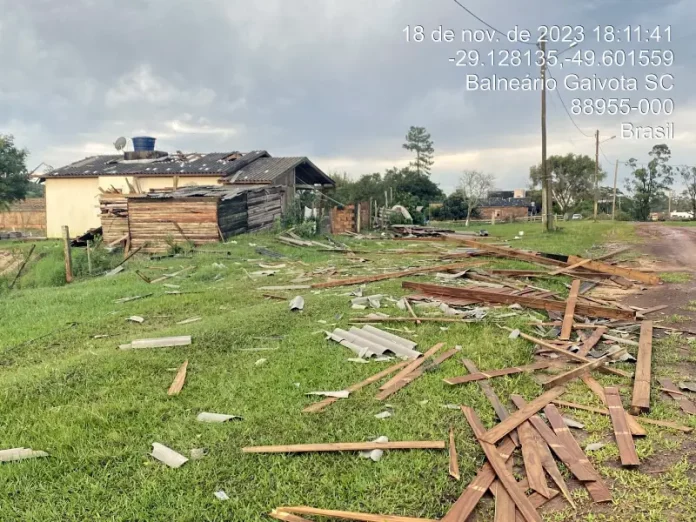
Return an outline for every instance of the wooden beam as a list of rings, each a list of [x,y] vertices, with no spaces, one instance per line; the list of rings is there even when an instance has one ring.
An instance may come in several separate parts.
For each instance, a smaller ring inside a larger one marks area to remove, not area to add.
[[[583,266],[591,261],[591,259],[583,259],[577,263],[548,272],[548,275],[555,276],[563,273]]]
[[[185,382],[188,364],[188,360],[186,360],[179,369],[168,391],[168,396],[178,395],[181,391]]]
[[[600,342],[603,336],[607,331],[607,327],[602,326],[595,329],[591,336],[586,340],[584,342],[577,353],[583,357],[587,356],[590,351]]]
[[[547,485],[542,461],[540,445],[542,444],[534,429],[528,421],[524,421],[517,429],[521,444],[523,460],[530,488],[547,498],[550,498],[551,493]]]
[[[268,515],[269,517],[286,522],[312,522],[307,519],[291,514],[276,510],[272,510]]]
[[[386,515],[378,515],[345,511],[322,509],[305,506],[294,506],[292,507],[280,507],[276,508],[275,512],[294,513],[305,515],[315,515],[330,518],[336,518],[364,522],[438,522],[437,520],[431,519],[418,518]]]
[[[380,390],[384,390],[393,386],[424,363],[429,357],[431,357],[444,346],[444,343],[438,343],[432,347],[421,357],[415,360],[409,362],[409,364],[387,382],[380,387]]]
[[[64,253],[65,275],[65,279],[67,283],[71,283],[73,281],[72,260],[70,238],[69,227],[65,225],[61,227],[62,231]]]
[[[572,359],[585,363],[591,362],[591,360],[585,357],[576,354],[572,352],[540,339],[528,335],[524,333],[520,333],[520,337],[521,337],[542,347],[564,355]],[[616,375],[629,378],[633,375],[621,370],[605,366],[601,366],[597,369],[604,373]],[[512,329],[504,328],[510,331]]]
[[[463,405],[461,408],[487,458],[489,463],[495,472],[498,480],[505,489],[524,518],[528,522],[542,522],[541,518],[512,475],[508,470],[505,462],[500,456],[495,445],[484,440],[487,433],[484,428],[473,409]]]
[[[586,374],[581,377],[583,381],[595,394],[602,402],[606,407],[606,398],[604,395],[604,389],[602,385],[590,375]],[[638,422],[635,418],[627,413],[627,421],[629,428],[634,436],[643,437],[647,435],[646,431]],[[604,413],[608,415],[608,410]]]
[[[565,392],[565,388],[559,387],[549,390],[512,414],[506,419],[482,435],[482,441],[494,444],[521,424],[547,405],[553,400],[557,398]]]
[[[573,436],[570,431],[555,405],[550,404],[545,407],[544,411],[547,418],[555,433],[569,451],[575,455],[577,459],[591,471],[594,476],[593,480],[585,482],[584,484],[594,502],[600,503],[605,502],[610,502],[612,498],[610,491],[604,483],[599,474],[592,465],[586,455]]]
[[[564,302],[541,298],[510,294],[505,294],[488,290],[460,287],[450,287],[446,286],[411,282],[406,281],[401,284],[403,288],[413,289],[430,296],[444,296],[469,299],[480,302],[485,302],[505,304],[518,304],[531,308],[564,313],[566,306]],[[602,306],[577,303],[576,308],[576,313],[584,316],[605,318],[631,321],[635,319],[635,312]]]
[[[564,340],[569,340],[572,332],[573,321],[581,283],[580,280],[575,279],[572,283],[568,299],[566,303],[565,313],[560,334],[559,339]]]
[[[404,376],[402,379],[391,386],[381,391],[376,397],[377,400],[383,400],[387,398],[403,388],[425,373],[425,369],[420,368]],[[433,368],[438,366],[446,360],[459,353],[460,349],[452,349],[440,355],[440,356],[433,360],[429,368]]]
[[[598,359],[594,360],[574,369],[552,378],[544,383],[543,384],[544,389],[548,389],[565,384],[590,372],[618,357],[621,353],[625,352],[625,349],[619,348]]]
[[[420,325],[421,321],[415,313],[410,303],[408,298],[404,297],[403,299],[406,307],[411,316],[415,319],[416,324]]]
[[[449,438],[449,475],[457,480],[460,480],[460,474],[458,460],[458,456],[455,443],[454,431],[453,427],[450,427]]]
[[[509,417],[509,413],[496,394],[489,382],[482,380],[477,382],[501,422]],[[474,362],[468,359],[464,359],[461,361],[470,373],[480,373]],[[520,445],[519,439],[516,432],[514,432],[509,435],[516,447]]]
[[[604,390],[613,427],[615,438],[618,446],[621,463],[623,467],[637,467],[640,463],[633,440],[626,421],[626,414],[623,408],[621,397],[617,388],[613,387],[606,387]]]
[[[474,373],[459,377],[448,378],[444,379],[444,382],[451,385],[456,385],[476,381],[489,379],[502,376],[526,372],[531,372],[537,370],[545,369],[551,366],[550,362],[541,361],[526,366],[514,367],[496,370],[492,370]]]
[[[680,393],[678,389],[670,379],[664,378],[658,379],[658,380],[663,388],[670,391],[665,392],[673,398],[684,412],[692,415],[696,414],[696,405]]]
[[[20,277],[24,269],[32,255],[36,247],[36,244],[33,244],[25,258],[21,264],[15,276],[10,284],[9,283],[8,289],[12,289],[17,281]]]
[[[656,276],[637,270],[611,265],[598,261],[593,261],[591,260],[583,266],[590,270],[613,275],[625,277],[627,279],[639,281],[645,284],[656,285],[660,283],[660,278]],[[583,258],[576,256],[568,256],[568,262],[574,264],[583,260]]]
[[[411,361],[403,361],[384,370],[358,383],[352,385],[346,388],[346,391],[353,392],[357,391],[405,367]],[[312,405],[307,407],[303,411],[303,413],[315,413],[321,411],[330,405],[338,401],[338,398],[328,397],[327,398]]]
[[[451,241],[456,241],[465,244],[470,247],[479,249],[486,252],[492,253],[499,257],[518,259],[532,263],[551,265],[561,267],[567,267],[568,263],[540,256],[533,253],[502,247],[486,244],[479,241],[456,237],[450,234],[444,236]]]
[[[643,321],[641,324],[640,336],[632,399],[631,402],[630,413],[636,415],[642,412],[650,412],[651,374],[652,345],[653,329],[653,325],[652,321]]]
[[[494,482],[496,476],[494,470],[487,461],[479,470],[476,476],[469,484],[460,496],[440,522],[465,522],[473,512],[479,501]],[[510,459],[515,448],[514,442],[508,437],[497,449],[498,453],[503,460],[507,461]]]
[[[333,443],[305,444],[288,445],[254,446],[241,448],[243,453],[297,453],[320,452],[363,451],[369,451],[378,449],[385,450],[435,449],[445,449],[446,445],[445,441],[392,441],[383,443],[377,442]]]

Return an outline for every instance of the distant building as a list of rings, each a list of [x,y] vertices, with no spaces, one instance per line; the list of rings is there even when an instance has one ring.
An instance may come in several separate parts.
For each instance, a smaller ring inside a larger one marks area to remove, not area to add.
[[[490,198],[483,202],[477,207],[478,212],[482,219],[493,219],[508,220],[514,218],[518,218],[527,217],[533,208],[534,204],[529,200],[521,198],[510,198],[506,199]]]

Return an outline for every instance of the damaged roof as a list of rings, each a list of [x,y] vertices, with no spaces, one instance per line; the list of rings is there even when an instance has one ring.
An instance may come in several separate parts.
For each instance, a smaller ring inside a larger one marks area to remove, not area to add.
[[[266,185],[212,185],[208,186],[188,186],[180,188],[176,190],[164,191],[156,191],[144,194],[129,195],[129,199],[175,199],[201,197],[212,197],[219,198],[223,201],[233,199],[242,193],[260,190],[270,191],[279,190],[278,188],[270,188]]]

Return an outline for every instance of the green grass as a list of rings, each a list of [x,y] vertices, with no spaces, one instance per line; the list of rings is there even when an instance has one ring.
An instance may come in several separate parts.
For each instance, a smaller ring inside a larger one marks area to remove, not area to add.
[[[660,276],[663,282],[672,283],[686,283],[691,281],[691,274],[687,273],[673,272],[660,273]]]
[[[442,407],[448,404],[473,405],[488,428],[496,421],[492,409],[475,383],[451,388],[442,378],[464,374],[460,358],[471,357],[482,370],[525,364],[531,360],[532,344],[511,339],[491,322],[451,326],[443,331],[438,324],[409,325],[399,335],[416,340],[423,351],[437,342],[462,346],[462,352],[387,400],[395,414],[385,421],[373,418],[385,405],[374,400],[377,384],[363,390],[315,415],[302,414],[301,409],[315,401],[303,395],[308,391],[342,389],[379,371],[391,363],[354,364],[345,360],[354,354],[345,348],[324,339],[323,330],[349,326],[350,319],[367,313],[350,309],[349,287],[297,292],[272,292],[289,298],[301,292],[306,302],[303,313],[290,312],[286,301],[265,300],[255,287],[287,284],[301,273],[333,265],[339,271],[335,277],[376,273],[434,261],[436,257],[384,252],[395,247],[419,252],[441,244],[380,241],[348,241],[371,262],[357,265],[342,255],[284,246],[265,235],[235,237],[236,244],[215,245],[210,248],[224,253],[199,253],[187,258],[152,261],[140,256],[128,262],[128,270],[112,278],[89,277],[81,271],[77,281],[64,287],[56,274],[61,264],[59,243],[48,242],[40,246],[47,255],[22,277],[20,288],[0,295],[0,448],[27,447],[49,451],[51,458],[0,465],[0,520],[45,521],[49,520],[178,521],[266,520],[265,513],[280,505],[304,504],[325,508],[437,518],[442,516],[482,465],[483,456],[460,412]],[[458,484],[447,477],[447,451],[387,452],[378,464],[351,454],[243,455],[239,448],[249,445],[371,440],[383,434],[391,440],[446,440],[450,426],[455,426],[462,478]],[[630,225],[570,223],[560,232],[544,236],[539,226],[497,225],[490,232],[508,238],[523,229],[526,234],[514,246],[554,252],[583,254],[601,250],[603,241],[633,240]],[[173,471],[148,456],[152,442],[160,442],[187,456],[192,448],[208,448],[208,456]],[[502,399],[517,392],[529,399],[541,394],[541,388],[528,374],[492,379],[491,384]],[[194,338],[190,347],[120,351],[118,345],[139,338],[189,334]],[[261,258],[250,243],[284,253],[286,265],[274,276],[251,281],[244,273],[255,271]],[[181,295],[166,295],[164,286],[147,284],[134,273],[137,268],[152,278],[193,264],[197,268],[169,282],[180,285]],[[201,410],[239,415],[245,419],[221,425],[197,423],[195,417]],[[189,359],[187,383],[179,397],[166,396],[177,367]],[[404,295],[400,279],[369,285],[367,294]],[[608,420],[572,415],[592,426],[591,436],[609,436]],[[535,284],[562,291],[569,278],[559,277]],[[693,503],[694,491],[682,486],[686,470],[676,480],[685,503]],[[655,415],[685,422],[674,409],[658,410]],[[152,296],[120,305],[114,300],[153,292]],[[516,261],[494,260],[496,267],[526,266]],[[212,493],[223,488],[231,499],[221,503]],[[180,326],[175,323],[193,316],[204,317],[200,322]],[[131,314],[145,317],[143,325],[125,321]],[[120,256],[104,257],[104,267],[118,263]],[[523,326],[527,315],[509,321],[510,326]],[[389,315],[403,314],[384,299]],[[587,393],[577,401],[596,404]],[[314,275],[313,281],[325,281],[325,275]],[[435,281],[434,275],[413,280]]]

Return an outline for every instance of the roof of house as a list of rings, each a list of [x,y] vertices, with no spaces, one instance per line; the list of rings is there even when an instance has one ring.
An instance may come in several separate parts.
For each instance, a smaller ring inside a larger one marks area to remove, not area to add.
[[[276,188],[268,188],[268,185],[210,185],[208,186],[189,186],[178,188],[177,190],[161,191],[155,191],[143,194],[136,194],[127,196],[129,200],[148,199],[148,200],[157,199],[171,199],[211,197],[218,198],[222,200],[230,200],[246,192],[264,191],[271,192],[280,189]]]
[[[317,183],[334,185],[334,181],[324,173],[306,157],[282,157],[272,158],[267,151],[261,150],[246,153],[232,152],[199,154],[201,153],[164,155],[156,158],[132,160],[126,160],[123,155],[107,155],[90,157],[41,175],[40,179],[105,176],[146,176],[151,177],[168,176],[209,176],[222,179],[224,183],[253,183],[268,184],[290,169],[297,168],[298,182],[311,184]]]
[[[481,203],[479,207],[483,208],[494,207],[527,207],[531,206],[531,201],[527,199],[523,198],[497,199],[489,199]]]

